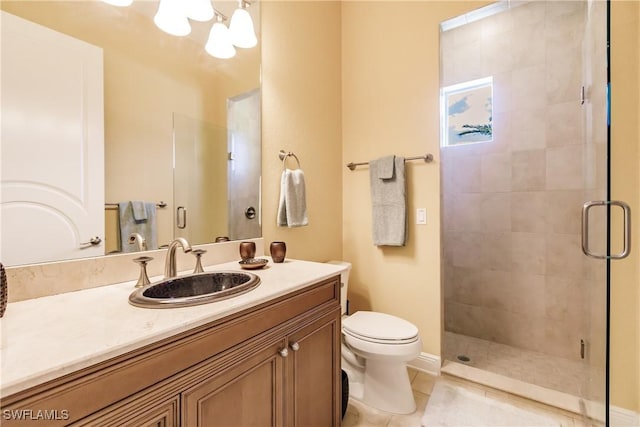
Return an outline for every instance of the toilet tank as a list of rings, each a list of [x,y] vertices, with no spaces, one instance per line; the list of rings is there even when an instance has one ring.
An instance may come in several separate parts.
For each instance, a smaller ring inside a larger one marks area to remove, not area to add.
[[[351,268],[351,263],[343,261],[337,261],[334,260],[326,262],[329,264],[345,266],[347,268],[341,274],[341,292],[340,299],[342,307],[342,314],[344,315],[348,314],[347,292],[348,286],[349,275]]]

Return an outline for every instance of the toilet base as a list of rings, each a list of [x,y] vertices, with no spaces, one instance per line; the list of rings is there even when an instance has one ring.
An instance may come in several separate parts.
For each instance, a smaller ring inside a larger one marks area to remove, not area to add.
[[[405,362],[397,363],[389,363],[388,359],[381,363],[375,360],[367,360],[364,375],[364,384],[362,396],[360,400],[369,406],[388,412],[399,414],[410,414],[416,411],[416,405],[411,386]]]

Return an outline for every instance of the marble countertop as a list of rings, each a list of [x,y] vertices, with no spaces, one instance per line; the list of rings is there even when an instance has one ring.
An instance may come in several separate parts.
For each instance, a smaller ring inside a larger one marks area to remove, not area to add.
[[[134,307],[128,303],[129,294],[134,291],[135,281],[127,282],[17,302],[8,304],[6,313],[0,321],[1,342],[0,347],[0,396],[4,397],[56,378],[114,357],[281,296],[337,274],[344,270],[345,266],[296,260],[287,260],[279,265],[271,262],[263,269],[251,271],[260,277],[262,283],[252,291],[233,298],[197,306],[166,309],[151,309]],[[227,270],[243,271],[236,261],[207,267],[204,271]],[[152,277],[151,282],[159,281],[162,277]]]

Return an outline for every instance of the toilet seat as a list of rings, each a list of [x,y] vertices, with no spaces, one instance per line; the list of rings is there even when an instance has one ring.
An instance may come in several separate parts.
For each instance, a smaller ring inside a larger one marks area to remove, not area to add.
[[[417,327],[411,323],[403,319],[384,313],[365,311],[359,311],[342,320],[342,328],[344,333],[361,340],[374,343],[390,345],[407,344],[415,342],[419,339]]]

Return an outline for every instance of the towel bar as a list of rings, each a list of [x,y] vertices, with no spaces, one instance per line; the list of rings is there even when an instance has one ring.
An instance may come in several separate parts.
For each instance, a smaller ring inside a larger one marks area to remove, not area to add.
[[[427,154],[423,156],[408,157],[404,159],[406,160],[404,161],[415,160],[423,160],[427,163],[433,162],[434,158],[432,154]],[[355,163],[351,162],[346,165],[352,172],[357,166],[366,165],[370,164],[368,163],[370,162],[363,162]]]
[[[116,203],[105,203],[105,209],[118,209],[119,205]],[[156,203],[156,206],[159,208],[165,208],[167,205],[167,203],[163,201],[158,202],[160,203]]]
[[[292,152],[285,152],[284,150],[280,150],[279,155],[279,159],[283,161],[283,170],[286,166],[285,167],[286,161],[286,159],[291,156],[292,157],[296,159],[299,170],[301,167],[300,162],[297,156]]]

